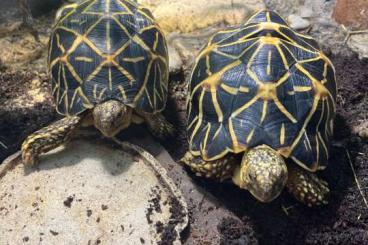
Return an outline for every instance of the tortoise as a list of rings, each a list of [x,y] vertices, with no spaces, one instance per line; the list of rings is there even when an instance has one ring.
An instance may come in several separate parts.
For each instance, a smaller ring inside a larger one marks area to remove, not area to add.
[[[151,132],[157,137],[165,138],[173,134],[173,127],[160,112],[164,110],[167,98],[168,76],[168,56],[166,40],[163,34],[149,10],[130,0],[88,0],[83,2],[66,5],[58,11],[55,24],[49,41],[48,66],[52,83],[52,91],[58,113],[65,117],[37,131],[26,138],[22,145],[22,157],[24,164],[29,165],[35,164],[39,155],[52,149],[67,141],[79,127],[94,125],[105,137],[112,137],[132,123],[140,123],[145,122]]]
[[[181,161],[192,169],[197,175],[220,180],[230,179],[241,188],[247,190],[257,199],[262,202],[269,202],[276,199],[285,186],[301,202],[309,206],[328,204],[329,192],[328,184],[315,173],[326,168],[329,157],[329,142],[333,133],[336,93],[335,71],[332,63],[321,50],[315,40],[311,37],[292,30],[284,19],[276,12],[269,10],[261,10],[250,17],[245,24],[220,31],[213,35],[197,57],[191,76],[188,91],[188,121],[187,128],[189,149]]]

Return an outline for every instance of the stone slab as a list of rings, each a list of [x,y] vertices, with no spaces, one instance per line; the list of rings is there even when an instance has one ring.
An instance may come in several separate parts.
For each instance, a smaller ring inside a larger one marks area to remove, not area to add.
[[[125,150],[115,144],[96,140],[79,139],[44,155],[40,159],[40,164],[34,168],[29,168],[20,163],[19,153],[11,157],[0,166],[0,230],[1,244],[21,244],[25,242],[33,244],[155,244],[164,241],[176,244],[181,244],[179,234],[185,227],[188,221],[185,201],[181,196],[180,192],[167,176],[166,172],[152,156],[140,148],[128,143],[119,143]]]

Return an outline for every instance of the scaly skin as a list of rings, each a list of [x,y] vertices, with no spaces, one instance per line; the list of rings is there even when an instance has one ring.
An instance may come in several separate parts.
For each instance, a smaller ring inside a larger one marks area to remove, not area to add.
[[[97,105],[90,111],[82,116],[76,115],[72,116],[68,116],[48,126],[43,128],[29,136],[27,138],[22,145],[22,157],[25,165],[33,165],[37,163],[38,156],[55,148],[66,142],[75,131],[87,121],[93,121],[93,125],[100,130],[101,133],[107,137],[112,137],[121,130],[129,126],[132,116],[132,111],[133,109],[115,100],[110,100]]]
[[[156,137],[161,139],[165,139],[173,135],[174,133],[174,129],[173,125],[166,120],[164,116],[160,113],[152,115],[142,114],[142,116],[147,126],[151,133]]]
[[[327,182],[323,181],[324,180],[319,179],[315,173],[309,172],[297,166],[289,166],[289,174],[288,181],[286,186],[290,193],[294,195],[296,199],[310,207],[320,206],[327,204],[330,192],[328,186]]]
[[[173,126],[164,118],[162,114],[150,115],[143,115],[143,119],[140,118],[133,113],[133,109],[116,100],[109,100],[97,105],[90,111],[82,116],[75,115],[66,117],[38,131],[27,137],[22,146],[22,157],[25,165],[33,165],[37,163],[38,156],[55,148],[66,142],[75,131],[77,129],[83,125],[88,125],[93,124],[105,137],[112,137],[114,136],[123,129],[127,128],[131,122],[146,122],[153,135],[163,139],[173,134],[174,130]]]
[[[201,157],[197,157],[193,156],[190,152],[187,152],[181,160],[182,163],[190,167],[192,171],[196,173],[197,176],[201,176],[209,178],[213,178],[217,179],[221,181],[232,177],[234,169],[239,163],[240,158],[233,154],[229,154],[225,157],[220,159],[208,162],[209,161],[204,161]]]
[[[277,198],[284,188],[287,181],[288,173],[287,167],[283,158],[274,150],[272,148],[265,145],[261,145],[251,149],[249,151],[245,152],[240,166],[234,173],[233,181],[241,188],[249,190],[252,195],[262,202],[269,202]]]
[[[99,129],[102,134],[107,137],[113,137],[122,130],[128,127],[132,120],[133,109],[131,107],[127,106],[120,102],[115,100],[109,100],[95,106],[92,111],[93,121],[94,126]]]
[[[23,163],[26,165],[33,165],[37,164],[38,156],[42,153],[47,152],[55,148],[64,143],[69,139],[71,135],[80,125],[82,120],[82,116],[69,116],[71,117],[66,117],[52,124],[37,131],[26,138],[21,147]]]
[[[240,188],[249,190],[257,199],[263,202],[270,202],[278,196],[285,186],[295,197],[299,201],[310,207],[320,206],[328,203],[329,190],[326,182],[318,178],[316,174],[303,169],[299,167],[294,163],[287,166],[281,156],[274,150],[266,146],[260,146],[252,149],[245,153],[242,160],[240,155],[228,154],[223,158],[213,161],[205,161],[200,157],[194,156],[188,151],[180,161],[188,166],[199,176],[218,179],[222,181],[229,178],[233,179],[234,184],[238,185]]]

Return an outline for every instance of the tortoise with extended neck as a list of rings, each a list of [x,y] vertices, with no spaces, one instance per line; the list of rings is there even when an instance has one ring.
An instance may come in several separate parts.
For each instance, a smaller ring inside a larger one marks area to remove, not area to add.
[[[149,11],[131,0],[90,0],[64,6],[58,13],[49,44],[49,69],[52,81],[52,90],[58,114],[65,115],[62,119],[30,135],[24,142],[22,146],[22,156],[25,164],[34,164],[39,154],[51,150],[64,142],[82,125],[93,125],[97,128],[107,137],[112,137],[121,130],[128,127],[132,122],[139,123],[144,121],[153,134],[162,138],[172,134],[173,126],[167,122],[160,112],[165,108],[167,97],[168,75],[168,58],[166,42],[164,36]]]
[[[329,193],[328,184],[316,176],[316,171],[325,169],[329,156],[329,141],[332,135],[335,110],[336,85],[333,65],[310,36],[293,31],[276,12],[263,10],[255,14],[243,25],[217,32],[199,54],[193,70],[189,87],[188,110],[188,124],[189,150],[181,160],[199,175],[223,180],[231,177],[233,182],[241,188],[249,190],[252,195],[262,202],[269,202],[276,198],[285,186],[300,201],[311,207],[327,203]]]

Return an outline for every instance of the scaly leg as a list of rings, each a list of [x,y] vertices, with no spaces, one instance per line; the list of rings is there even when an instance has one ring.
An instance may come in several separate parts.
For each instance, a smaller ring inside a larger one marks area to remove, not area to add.
[[[67,141],[70,137],[73,132],[81,125],[82,117],[80,116],[69,116],[71,117],[66,117],[56,122],[37,131],[26,138],[21,147],[23,163],[26,165],[33,165],[37,163],[38,156],[42,153],[47,152],[57,147]]]
[[[294,195],[296,199],[310,207],[319,206],[328,203],[329,193],[330,193],[327,182],[324,181],[317,177],[316,173],[309,172],[298,167],[294,166],[288,166],[288,173],[289,171],[288,180],[286,186],[290,193]]]
[[[214,178],[222,181],[229,178],[233,177],[234,168],[240,163],[240,159],[235,155],[229,154],[223,158],[217,160],[211,161],[205,161],[200,157],[194,156],[188,151],[181,160],[181,162],[190,167],[192,171],[196,173],[197,176],[201,176],[209,178]]]
[[[156,137],[163,139],[167,138],[173,135],[175,130],[172,124],[167,121],[163,115],[159,113],[160,114],[150,115],[142,115],[145,120],[145,122],[147,125],[152,134]]]

